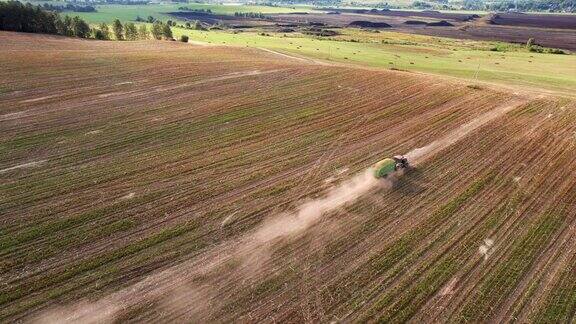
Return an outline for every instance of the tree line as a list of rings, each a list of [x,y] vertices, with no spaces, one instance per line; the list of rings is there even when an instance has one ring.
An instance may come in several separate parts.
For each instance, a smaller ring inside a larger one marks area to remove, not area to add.
[[[149,32],[146,24],[141,24],[138,28],[134,23],[130,22],[123,24],[120,20],[116,19],[112,25],[112,29],[115,39],[120,40],[127,40],[131,41],[140,39],[145,40],[150,38],[150,34],[156,40],[166,39],[171,40],[173,39],[173,35],[170,24],[164,23],[158,20],[154,21]],[[108,30],[108,26],[104,23],[99,26],[100,30]],[[107,37],[102,39],[110,39],[108,32]]]
[[[236,17],[252,18],[265,19],[266,17],[263,13],[259,12],[235,12],[234,15]]]
[[[88,5],[85,6],[81,5],[76,5],[68,3],[69,4],[63,5],[55,5],[47,3],[45,3],[41,6],[44,10],[60,12],[68,11],[77,12],[97,12],[96,8],[92,6]]]
[[[0,30],[20,32],[53,34],[71,37],[88,38],[92,38],[102,40],[108,40],[112,39],[112,34],[116,40],[128,40],[149,39],[150,35],[155,39],[174,39],[170,25],[157,20],[154,21],[149,32],[146,25],[142,24],[138,28],[134,23],[130,22],[123,24],[120,20],[116,19],[113,23],[111,29],[107,24],[103,23],[95,27],[91,28],[89,24],[78,16],[72,17],[66,15],[62,17],[58,12],[46,10],[39,6],[34,6],[29,3],[23,4],[17,1],[0,2]]]
[[[37,33],[56,34],[67,36],[74,36],[84,38],[89,37],[90,31],[90,27],[85,21],[78,17],[72,18],[68,16],[62,17],[56,12],[44,10],[39,6],[34,6],[29,3],[23,4],[17,1],[9,1],[7,2],[0,2],[0,30]]]
[[[192,12],[201,13],[212,14],[212,10],[210,9],[199,9],[191,8],[186,6],[182,6],[178,8],[178,10],[183,11],[188,11]]]

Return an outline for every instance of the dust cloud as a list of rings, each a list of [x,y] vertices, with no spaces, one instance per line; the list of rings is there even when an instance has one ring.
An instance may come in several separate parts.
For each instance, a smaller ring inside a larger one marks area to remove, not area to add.
[[[100,300],[56,308],[47,311],[31,321],[38,323],[71,323],[75,322],[94,323],[113,322],[127,309],[152,300],[158,300],[164,313],[184,313],[194,319],[202,319],[202,313],[208,312],[218,306],[210,304],[218,302],[218,298],[213,298],[217,293],[217,286],[226,280],[237,283],[257,280],[256,276],[265,276],[268,270],[264,265],[271,255],[272,243],[285,239],[290,239],[306,233],[308,229],[321,220],[322,216],[352,203],[372,190],[379,188],[391,188],[394,177],[387,179],[378,179],[373,176],[373,168],[368,168],[349,179],[330,189],[320,198],[303,202],[294,212],[281,214],[264,223],[253,231],[232,242],[227,242],[212,249],[200,260],[191,260],[149,276],[137,283]],[[187,284],[191,279],[211,277],[200,285]],[[239,262],[236,268],[226,268],[230,262]],[[227,218],[223,223],[230,222]]]
[[[151,275],[136,283],[104,298],[90,303],[85,302],[50,310],[32,320],[36,322],[56,322],[60,323],[73,322],[113,322],[126,310],[156,300],[162,305],[162,313],[168,316],[178,314],[185,316],[194,321],[207,318],[201,313],[208,314],[216,309],[223,298],[219,294],[233,286],[241,289],[239,285],[266,277],[273,268],[266,267],[265,263],[271,255],[270,250],[274,243],[280,240],[293,239],[305,233],[322,219],[324,215],[355,202],[360,197],[381,186],[391,188],[395,179],[402,176],[402,170],[385,179],[378,179],[373,176],[373,169],[369,168],[329,189],[323,197],[303,202],[294,212],[277,215],[254,230],[236,239],[217,245],[198,258],[184,262]],[[406,154],[411,164],[422,163],[434,153],[451,145],[475,129],[516,107],[516,104],[508,104],[491,111],[464,125],[437,141]],[[487,239],[479,251],[487,258],[492,249],[493,241]],[[221,222],[222,228],[232,221],[233,215]],[[239,263],[238,267],[230,269],[230,264]]]
[[[263,224],[253,235],[255,242],[263,244],[279,238],[286,237],[306,230],[320,219],[322,215],[338,209],[353,202],[371,190],[379,186],[392,185],[389,179],[378,179],[374,177],[372,168],[369,168],[337,186],[329,190],[324,197],[305,202],[298,207],[296,213],[281,215]]]

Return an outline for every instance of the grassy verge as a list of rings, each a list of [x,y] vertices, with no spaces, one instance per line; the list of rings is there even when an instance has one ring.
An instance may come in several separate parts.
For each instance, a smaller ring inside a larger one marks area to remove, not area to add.
[[[330,38],[316,38],[296,33],[289,34],[271,33],[264,35],[253,32],[234,33],[226,31],[200,31],[174,28],[174,34],[176,38],[184,34],[189,36],[191,40],[210,44],[265,48],[289,54],[338,63],[355,64],[383,68],[393,68],[401,70],[422,72],[474,80],[540,88],[571,93],[576,89],[576,55],[561,55],[537,53],[531,53],[521,46],[497,42],[481,42],[387,32],[383,32],[375,34],[364,31],[349,29],[341,29],[342,35]],[[490,49],[499,48],[497,52]]]

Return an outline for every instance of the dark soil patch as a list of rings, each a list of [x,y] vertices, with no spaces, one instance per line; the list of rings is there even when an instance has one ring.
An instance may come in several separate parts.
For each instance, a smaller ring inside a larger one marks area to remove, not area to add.
[[[404,24],[411,25],[427,25],[428,23],[424,21],[412,20],[408,20],[404,22]]]
[[[491,24],[502,25],[544,28],[567,29],[576,29],[576,15],[567,15],[551,14],[549,15],[535,14],[505,13],[501,13],[493,16],[491,20]]]
[[[335,31],[327,29],[313,28],[309,28],[311,29],[304,30],[303,33],[305,34],[317,36],[325,36],[323,37],[331,36],[335,36],[339,34]]]
[[[449,27],[454,26],[453,24],[444,20],[441,21],[428,23],[426,24],[427,26],[438,27]]]
[[[346,9],[340,9],[339,11],[342,13],[353,13],[385,16],[406,17],[420,17],[440,19],[445,20],[464,21],[468,21],[472,19],[479,18],[479,15],[474,15],[459,13],[444,13],[436,11],[413,11],[391,10],[368,10]]]
[[[349,24],[350,27],[370,28],[389,28],[393,26],[383,22],[358,21],[354,21]]]

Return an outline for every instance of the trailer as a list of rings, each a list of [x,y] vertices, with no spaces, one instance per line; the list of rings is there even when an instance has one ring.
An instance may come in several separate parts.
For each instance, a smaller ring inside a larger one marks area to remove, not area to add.
[[[386,158],[378,162],[373,166],[374,172],[374,176],[377,178],[384,178],[397,171],[403,169],[410,167],[408,161],[406,157],[401,155],[398,155],[391,158]]]

